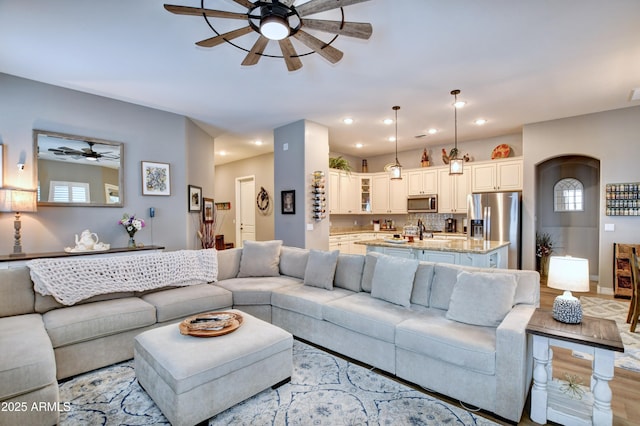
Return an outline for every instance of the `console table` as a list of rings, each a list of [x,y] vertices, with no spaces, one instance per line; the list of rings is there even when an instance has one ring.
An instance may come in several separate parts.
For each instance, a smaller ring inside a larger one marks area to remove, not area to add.
[[[614,367],[615,351],[624,352],[624,347],[615,321],[606,319],[584,316],[581,324],[565,324],[553,319],[551,311],[537,309],[527,325],[526,332],[533,335],[533,385],[531,393],[531,420],[544,425],[549,420],[566,425],[611,425],[613,417],[611,407],[612,393],[608,382],[614,377]],[[584,395],[580,398],[571,398],[566,391],[566,381],[552,379],[552,364],[553,352],[549,346],[557,346],[593,355],[592,367],[593,371],[589,388],[583,386]]]
[[[152,245],[136,248],[112,248],[108,250],[100,251],[74,252],[67,252],[63,251],[57,252],[35,253],[27,253],[26,255],[17,257],[8,255],[0,255],[0,269],[8,269],[25,266],[27,262],[33,259],[48,258],[60,258],[86,256],[100,256],[104,257],[126,255],[150,253],[163,251],[165,247]]]

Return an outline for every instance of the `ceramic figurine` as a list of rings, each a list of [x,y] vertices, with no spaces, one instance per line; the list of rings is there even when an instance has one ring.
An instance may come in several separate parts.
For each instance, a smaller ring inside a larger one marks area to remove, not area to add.
[[[430,165],[430,163],[428,157],[427,149],[425,148],[423,151],[421,159],[421,167],[429,167]]]

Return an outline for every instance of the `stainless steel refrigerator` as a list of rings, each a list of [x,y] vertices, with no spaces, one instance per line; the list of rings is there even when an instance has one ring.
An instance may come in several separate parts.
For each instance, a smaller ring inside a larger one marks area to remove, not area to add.
[[[521,192],[497,192],[495,193],[475,193],[468,196],[468,214],[467,218],[469,225],[478,220],[482,220],[483,230],[483,238],[487,240],[504,241],[509,241],[508,258],[508,269],[521,269],[521,237],[522,196]],[[473,224],[468,229],[469,236],[473,238]]]

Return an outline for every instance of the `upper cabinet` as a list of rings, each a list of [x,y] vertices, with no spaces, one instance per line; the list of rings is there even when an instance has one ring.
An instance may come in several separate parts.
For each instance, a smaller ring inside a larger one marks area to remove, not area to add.
[[[392,180],[387,173],[377,173],[372,175],[372,186],[371,197],[372,213],[383,214],[400,214],[407,213],[407,181],[406,177],[400,180]]]
[[[522,190],[523,184],[523,163],[522,159],[516,159],[512,160],[497,160],[490,162],[474,164],[471,166],[472,180],[472,192],[478,192],[509,191],[515,191]]]
[[[406,171],[405,177],[407,180],[407,195],[411,196],[414,195],[423,195],[436,194],[438,191],[438,174],[436,169],[418,169],[414,170]]]
[[[335,170],[329,170],[329,214],[356,214],[360,212],[360,207],[359,203],[360,197],[360,178],[358,175]]]
[[[438,168],[438,213],[455,213],[459,214],[467,212],[467,197],[471,192],[471,173],[468,166],[464,168],[464,174],[460,175],[449,175],[449,167]]]

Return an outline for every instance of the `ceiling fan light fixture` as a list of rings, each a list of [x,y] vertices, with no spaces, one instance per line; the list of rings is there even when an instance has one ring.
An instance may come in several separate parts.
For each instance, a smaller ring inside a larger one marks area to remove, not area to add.
[[[286,38],[290,35],[291,31],[287,17],[288,9],[277,2],[272,4],[263,6],[261,10],[260,33],[265,37],[271,40],[282,40]]]

